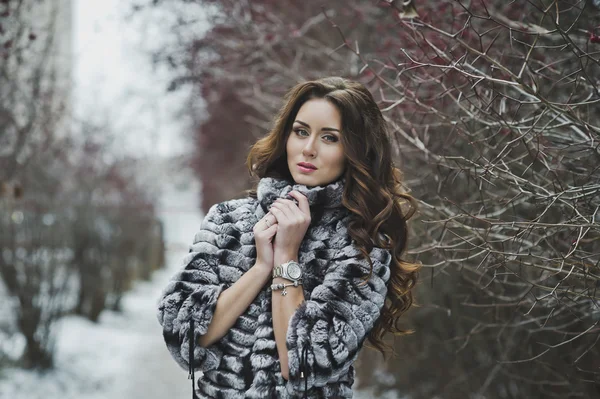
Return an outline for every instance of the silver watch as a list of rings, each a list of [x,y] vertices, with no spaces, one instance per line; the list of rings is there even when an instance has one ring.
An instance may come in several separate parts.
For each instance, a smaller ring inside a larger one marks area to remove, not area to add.
[[[302,269],[299,264],[295,261],[290,261],[285,263],[278,266],[274,267],[273,272],[273,278],[280,277],[292,281],[296,281],[301,280],[302,276]]]

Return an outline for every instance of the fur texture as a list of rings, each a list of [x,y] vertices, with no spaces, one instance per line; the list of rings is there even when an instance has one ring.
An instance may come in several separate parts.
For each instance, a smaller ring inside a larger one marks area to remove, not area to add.
[[[262,178],[257,189],[257,197],[233,200],[214,205],[205,217],[188,255],[183,260],[182,269],[173,277],[160,298],[158,316],[167,346],[174,358],[183,368],[188,369],[189,347],[188,333],[190,320],[194,319],[194,336],[196,340],[207,331],[220,293],[231,285],[255,263],[256,251],[252,229],[256,222],[263,217],[276,198],[293,198],[286,195],[293,189],[305,194],[309,199],[312,221],[300,247],[299,262],[304,267],[303,290],[306,299],[290,320],[287,337],[290,379],[288,383],[282,378],[272,325],[270,280],[254,301],[225,336],[210,348],[202,348],[195,344],[193,367],[204,372],[195,391],[199,398],[291,398],[303,396],[306,381],[309,397],[330,398],[351,397],[354,372],[352,365],[367,335],[378,318],[386,295],[391,255],[388,250],[374,248],[370,255],[374,268],[372,276],[365,284],[363,278],[369,271],[368,261],[359,258],[360,253],[352,242],[347,229],[350,214],[341,204],[344,180],[340,180],[323,187],[307,187],[272,178]],[[305,347],[307,362],[301,366],[302,351]],[[307,380],[300,377],[302,367]]]

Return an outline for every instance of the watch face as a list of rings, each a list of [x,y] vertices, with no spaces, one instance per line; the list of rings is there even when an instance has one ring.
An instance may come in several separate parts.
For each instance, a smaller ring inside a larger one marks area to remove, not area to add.
[[[297,279],[301,277],[302,272],[298,264],[294,263],[290,264],[289,263],[287,271],[289,276],[293,279]]]

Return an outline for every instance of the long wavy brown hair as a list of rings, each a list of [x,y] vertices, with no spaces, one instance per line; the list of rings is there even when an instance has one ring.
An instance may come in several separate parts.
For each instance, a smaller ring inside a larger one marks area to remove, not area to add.
[[[392,255],[391,272],[385,304],[381,314],[369,335],[369,342],[385,356],[385,350],[391,348],[382,339],[388,331],[399,336],[413,331],[402,330],[398,320],[413,304],[412,288],[416,285],[420,265],[406,261],[402,257],[407,245],[408,235],[407,222],[417,210],[416,200],[402,189],[402,173],[392,163],[391,143],[385,120],[371,93],[360,83],[337,77],[329,77],[296,85],[286,95],[284,104],[275,118],[272,130],[251,147],[247,160],[247,166],[254,177],[278,177],[293,180],[287,164],[286,142],[299,109],[309,99],[318,98],[325,99],[335,105],[342,116],[341,139],[346,159],[345,182],[342,203],[351,213],[351,220],[348,227],[349,234],[371,266],[371,276],[373,267],[369,254],[374,246],[391,250]]]

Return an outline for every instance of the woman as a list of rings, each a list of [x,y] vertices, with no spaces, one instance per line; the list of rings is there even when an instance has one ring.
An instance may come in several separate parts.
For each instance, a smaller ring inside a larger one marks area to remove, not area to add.
[[[251,148],[247,161],[251,173],[261,179],[247,198],[231,200],[212,206],[206,216],[180,271],[167,286],[159,303],[159,318],[167,346],[177,362],[188,369],[193,381],[195,368],[204,372],[192,397],[209,398],[236,398],[351,397],[354,378],[353,364],[366,338],[380,350],[384,349],[382,338],[385,332],[403,333],[397,326],[398,318],[413,304],[411,291],[416,281],[418,266],[401,260],[407,241],[407,221],[416,210],[414,198],[401,192],[400,176],[391,161],[391,147],[383,117],[370,93],[361,84],[340,78],[327,78],[297,85],[288,94],[271,131]]]

